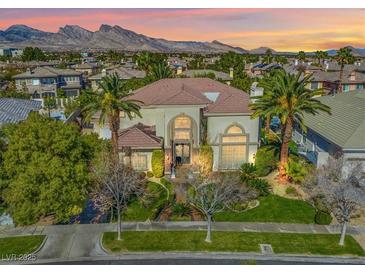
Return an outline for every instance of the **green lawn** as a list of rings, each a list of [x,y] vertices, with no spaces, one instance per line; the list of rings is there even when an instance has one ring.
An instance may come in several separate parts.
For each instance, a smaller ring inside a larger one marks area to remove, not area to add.
[[[29,254],[33,252],[40,246],[43,241],[45,237],[44,235],[32,235],[32,236],[10,237],[4,238],[0,238],[0,258],[11,254],[21,255],[24,254]]]
[[[218,213],[214,217],[215,221],[230,221],[253,222],[267,222],[290,223],[302,223],[307,224],[314,223],[316,210],[309,204],[304,201],[300,200],[289,199],[275,195],[271,195],[264,197],[260,197],[260,206],[244,212],[233,212],[227,211]]]
[[[310,254],[333,255],[355,255],[364,256],[365,252],[351,236],[347,236],[344,247],[338,246],[339,235],[329,234],[302,234],[280,233],[229,232],[214,231],[212,234],[212,243],[209,244],[204,241],[206,232],[202,231],[144,231],[142,232],[128,231],[122,233],[122,241],[116,241],[117,234],[113,232],[108,232],[103,234],[103,246],[112,252],[154,252],[159,251],[163,252],[172,251],[204,251],[211,252],[215,251],[224,252],[260,252],[259,245],[263,243],[271,244],[275,253]]]

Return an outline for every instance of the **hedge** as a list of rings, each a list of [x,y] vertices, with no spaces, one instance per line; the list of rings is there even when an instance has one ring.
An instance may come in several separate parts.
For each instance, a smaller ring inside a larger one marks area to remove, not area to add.
[[[275,151],[274,147],[264,146],[258,149],[256,153],[255,159],[256,175],[260,177],[265,176],[266,176],[272,171],[277,168],[279,157]]]
[[[155,177],[160,178],[164,175],[164,152],[161,150],[154,150],[152,153],[152,161],[151,159],[152,165],[152,170],[154,174]]]
[[[213,150],[211,146],[209,145],[203,145],[200,147],[199,156],[199,160],[200,172],[203,174],[208,174],[212,171],[213,165]]]

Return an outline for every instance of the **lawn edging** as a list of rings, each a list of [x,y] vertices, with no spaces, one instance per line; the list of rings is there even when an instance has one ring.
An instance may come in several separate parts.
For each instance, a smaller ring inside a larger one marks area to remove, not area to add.
[[[44,237],[43,241],[42,242],[37,249],[33,252],[30,254],[34,254],[34,255],[36,254],[42,249],[46,242],[48,238],[48,237],[47,235],[43,235]],[[31,236],[30,234],[29,236]]]

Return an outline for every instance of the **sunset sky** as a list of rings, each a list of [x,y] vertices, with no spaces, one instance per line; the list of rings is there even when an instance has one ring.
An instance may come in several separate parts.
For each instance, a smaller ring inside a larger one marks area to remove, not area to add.
[[[23,24],[46,31],[57,32],[58,28],[67,24],[80,26],[93,31],[97,30],[101,24],[118,25],[124,28],[153,37],[174,40],[184,40],[207,41],[218,40],[231,45],[249,49],[265,46],[282,51],[329,49],[350,45],[357,47],[365,48],[365,9],[0,9],[0,29],[4,30],[14,24]]]

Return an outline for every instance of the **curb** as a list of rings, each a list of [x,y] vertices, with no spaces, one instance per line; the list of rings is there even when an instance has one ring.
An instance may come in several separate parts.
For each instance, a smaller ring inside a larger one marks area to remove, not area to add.
[[[45,236],[42,242],[39,246],[35,251],[30,254],[35,255],[42,249],[46,242],[48,238],[48,237],[47,235],[43,235]]]
[[[101,232],[99,238],[98,243],[99,241],[99,245],[102,251],[107,255],[111,255],[114,253],[110,253],[103,245],[103,243],[102,239],[103,241],[104,232]]]

